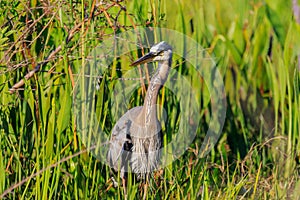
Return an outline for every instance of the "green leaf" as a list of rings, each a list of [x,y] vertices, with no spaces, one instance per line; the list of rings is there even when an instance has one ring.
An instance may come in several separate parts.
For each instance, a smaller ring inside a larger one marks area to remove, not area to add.
[[[282,47],[284,46],[286,34],[286,29],[284,25],[284,23],[281,17],[280,18],[280,13],[277,12],[267,5],[266,6],[266,12],[269,20],[272,25],[274,31],[279,40]]]
[[[5,38],[7,37],[3,38],[0,38],[0,45],[4,44],[8,39],[9,41],[9,38]]]
[[[70,114],[72,102],[72,98],[70,95],[71,93],[70,86],[71,85],[67,84],[66,85],[65,91],[61,94],[62,99],[60,105],[60,109],[58,113],[57,124],[57,129],[59,133],[63,132],[68,126],[70,122]],[[62,90],[61,91],[62,93]]]

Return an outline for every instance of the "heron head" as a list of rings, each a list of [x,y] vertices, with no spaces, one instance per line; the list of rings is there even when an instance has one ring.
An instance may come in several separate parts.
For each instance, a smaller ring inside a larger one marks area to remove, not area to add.
[[[136,65],[150,62],[157,61],[168,61],[171,59],[172,55],[172,48],[169,44],[164,41],[161,42],[154,45],[150,48],[150,52],[145,55],[132,63],[131,66],[136,66]]]

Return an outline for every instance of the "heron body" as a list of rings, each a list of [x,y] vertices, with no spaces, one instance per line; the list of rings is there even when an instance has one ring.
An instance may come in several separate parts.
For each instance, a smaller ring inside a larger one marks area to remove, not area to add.
[[[172,60],[172,47],[163,41],[151,47],[150,52],[137,60],[130,65],[133,66],[149,62],[158,62],[158,67],[151,79],[146,95],[143,106],[135,107],[127,111],[117,122],[112,130],[109,149],[107,157],[110,165],[114,170],[119,171],[121,178],[126,178],[126,172],[132,172],[137,175],[137,179],[143,179],[151,172],[159,167],[160,149],[162,146],[162,139],[161,126],[157,117],[157,107],[156,105],[158,93],[161,88],[167,79]]]

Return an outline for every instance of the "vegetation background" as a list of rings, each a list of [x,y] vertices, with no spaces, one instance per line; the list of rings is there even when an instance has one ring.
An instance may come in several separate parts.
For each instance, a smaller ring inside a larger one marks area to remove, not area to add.
[[[1,0],[0,5],[0,141],[0,199],[124,199],[122,188],[114,188],[110,179],[109,169],[91,155],[78,137],[75,118],[72,112],[72,93],[74,86],[74,75],[84,63],[90,51],[109,36],[137,27],[162,27],[176,30],[193,38],[216,59],[218,68],[223,75],[226,91],[227,113],[222,135],[212,152],[204,158],[197,158],[197,141],[203,139],[210,117],[210,105],[204,83],[200,80],[193,85],[200,88],[197,94],[201,106],[201,121],[196,140],[182,157],[162,171],[158,172],[147,193],[150,199],[299,199],[300,193],[299,165],[300,159],[300,144],[299,140],[300,126],[300,22],[299,1],[273,0],[232,0],[228,1],[212,0],[183,1],[179,0],[84,1],[44,0],[18,1],[14,0]],[[122,62],[116,60],[112,66],[108,66],[106,77],[100,78],[100,91],[96,94],[99,100],[97,113],[107,135],[116,121],[110,120],[111,110],[109,97],[117,80],[128,70],[129,60]],[[173,135],[171,128],[176,126],[180,118],[175,95],[164,89],[160,94],[159,102],[163,105],[171,118],[165,126],[168,137]],[[128,187],[128,199],[140,199],[143,195],[140,183],[130,183]],[[142,86],[132,97],[131,106],[141,105],[145,91]],[[184,63],[178,58],[175,69],[182,74],[192,73],[184,68]],[[9,90],[20,81],[15,87],[16,91]],[[132,55],[131,60],[137,57]]]

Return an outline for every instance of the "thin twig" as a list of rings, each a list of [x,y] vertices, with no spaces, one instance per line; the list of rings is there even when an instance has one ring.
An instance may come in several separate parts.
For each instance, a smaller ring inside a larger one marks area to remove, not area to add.
[[[57,53],[61,51],[62,47],[62,45],[59,45],[55,50],[51,52],[49,56],[43,61],[39,63],[36,67],[25,75],[23,79],[22,79],[18,82],[12,86],[13,87],[9,89],[10,94],[14,93],[17,90],[25,84],[25,80],[27,80],[33,77],[35,73],[36,73],[40,70],[42,66],[48,63]],[[73,29],[70,30],[66,39],[66,43],[68,43],[80,29],[84,23],[88,22],[90,19],[91,18],[86,18],[80,23],[74,26]],[[92,17],[100,15],[103,11],[104,10],[106,10],[115,5],[113,4],[111,4],[106,7],[106,8],[101,10],[94,15],[91,14],[89,17]],[[92,8],[95,9],[95,7]],[[90,12],[93,13],[93,11]]]
[[[29,176],[17,183],[13,185],[7,189],[0,195],[0,199],[3,199],[6,195],[10,193],[15,189],[19,187],[28,181],[35,177],[52,168],[56,167],[60,164],[69,160],[82,154],[92,150],[96,148],[96,145],[94,145],[89,148],[90,149],[85,149],[78,152],[72,155],[66,157],[51,165]]]

